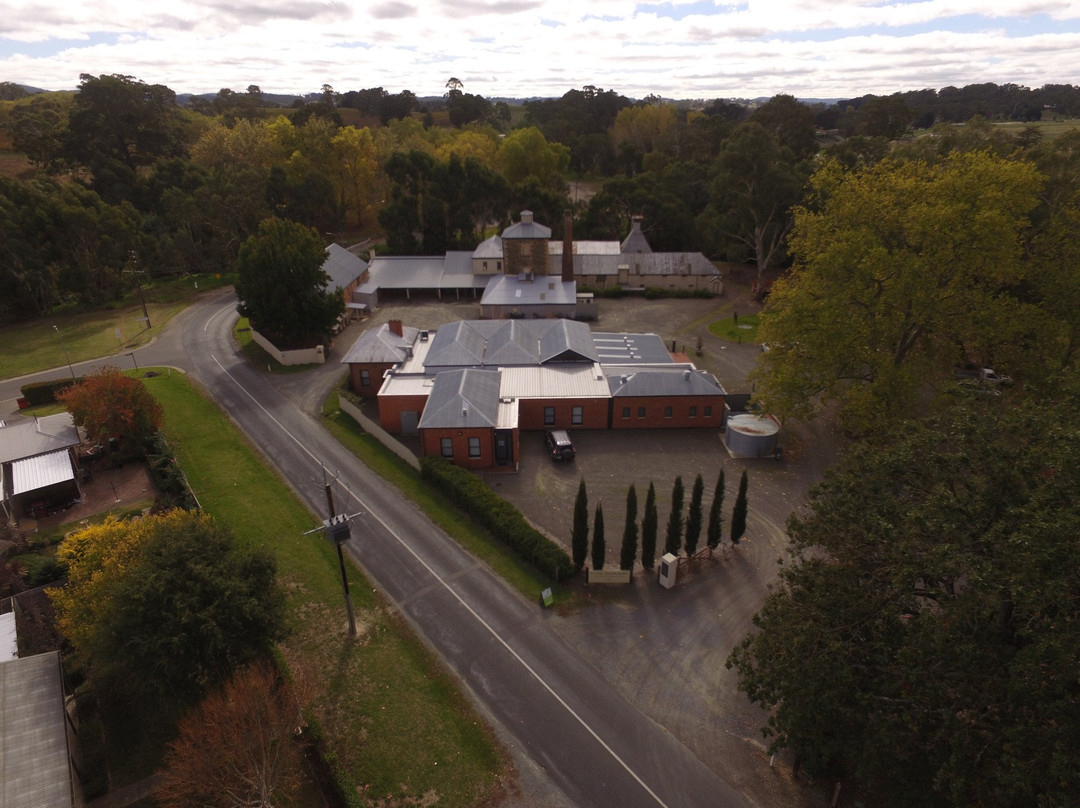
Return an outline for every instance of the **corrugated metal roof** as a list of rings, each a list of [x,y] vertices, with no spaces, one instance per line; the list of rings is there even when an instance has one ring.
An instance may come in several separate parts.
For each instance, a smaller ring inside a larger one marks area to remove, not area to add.
[[[619,242],[613,241],[580,240],[572,242],[572,251],[575,256],[585,257],[598,256],[616,256],[621,252]],[[563,241],[554,240],[549,243],[549,255],[556,255],[561,257],[563,250]]]
[[[630,274],[647,275],[683,275],[706,276],[720,275],[719,271],[702,253],[659,253],[623,255],[624,262],[630,265]]]
[[[402,337],[392,332],[387,324],[383,324],[376,328],[368,330],[361,334],[341,360],[342,364],[355,363],[396,363],[405,359],[409,349],[417,339],[420,330],[414,327],[402,326]]]
[[[80,438],[71,413],[64,413],[30,419],[22,417],[6,422],[6,426],[0,427],[0,462],[8,462],[78,445]]]
[[[499,371],[468,368],[443,372],[436,375],[434,384],[418,425],[419,429],[432,428],[495,428],[498,419],[500,376]]]
[[[567,360],[574,361],[581,359],[596,361],[597,357],[589,326],[580,322],[560,319],[550,322],[550,326],[540,339],[540,361],[544,363],[556,360]]]
[[[434,377],[429,375],[406,375],[392,374],[387,377],[379,391],[378,396],[400,396],[429,395],[434,383]]]
[[[7,808],[69,808],[73,805],[72,782],[68,753],[59,652],[51,652],[0,663],[0,804]]]
[[[505,229],[500,236],[504,239],[550,239],[552,233],[551,228],[535,222],[530,211],[522,211],[521,221]]]
[[[507,366],[512,358],[518,359],[520,364],[539,364],[557,359],[596,361],[596,354],[587,324],[569,320],[483,320],[461,321],[440,327],[434,338],[426,360],[426,368],[431,369],[471,366]]]
[[[551,366],[503,368],[500,396],[518,398],[607,398],[610,393],[607,381],[596,365],[576,366]]]
[[[611,394],[614,397],[654,397],[704,395],[724,395],[724,390],[717,380],[709,372],[673,366],[669,369],[651,368],[646,369],[636,368],[629,374],[615,374],[615,368],[604,368]]]
[[[74,479],[75,474],[68,448],[16,461],[11,464],[11,495],[17,495],[37,490],[52,485]]]
[[[519,424],[519,407],[517,399],[506,401],[500,399],[498,410],[496,429],[516,429]]]
[[[660,337],[656,334],[595,332],[592,336],[598,359],[605,364],[636,364],[640,363],[657,364],[666,364],[671,362],[671,356]]]
[[[558,275],[538,276],[533,281],[523,281],[514,276],[497,275],[490,278],[481,299],[481,306],[499,305],[503,306],[548,304],[553,305],[570,305],[576,303],[576,282],[572,281],[563,282]]]
[[[640,227],[641,223],[639,219],[634,219],[632,223],[631,231],[630,232],[620,246],[620,252],[628,254],[648,254],[652,253],[652,249]]]
[[[503,256],[503,251],[502,242],[500,236],[494,235],[482,242],[472,253],[472,257],[478,259],[501,259]]]
[[[369,278],[358,290],[363,293],[370,293],[380,290],[484,288],[490,276],[474,276],[471,271],[471,253],[451,253],[446,256],[383,256],[375,258],[369,266]],[[463,262],[470,262],[467,268],[463,266]]]
[[[331,291],[345,288],[360,277],[367,270],[367,263],[337,244],[332,244],[326,249],[327,257],[322,266],[323,271],[331,278],[326,288]]]

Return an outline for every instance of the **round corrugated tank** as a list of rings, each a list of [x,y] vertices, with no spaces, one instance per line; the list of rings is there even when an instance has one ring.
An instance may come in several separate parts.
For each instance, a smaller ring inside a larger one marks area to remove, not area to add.
[[[735,455],[747,457],[760,457],[773,456],[777,447],[779,425],[772,417],[755,414],[744,413],[728,417],[726,431],[726,442],[729,449]]]

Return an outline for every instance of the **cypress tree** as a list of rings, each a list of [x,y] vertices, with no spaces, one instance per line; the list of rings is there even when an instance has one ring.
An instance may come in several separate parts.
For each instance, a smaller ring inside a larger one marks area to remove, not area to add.
[[[658,518],[654,485],[651,481],[646,498],[642,523],[641,541],[642,561],[643,567],[650,570],[654,568],[658,523]]]
[[[699,472],[694,482],[686,525],[685,548],[688,556],[692,556],[696,551],[702,525],[703,478]]]
[[[666,533],[665,552],[677,556],[682,548],[683,529],[683,515],[682,511],[684,495],[684,489],[681,476],[677,476],[673,485],[671,507]]]
[[[741,477],[737,498],[734,505],[732,515],[731,536],[731,540],[733,544],[737,545],[745,533],[748,508],[747,496],[748,480],[746,471],[744,470]]]
[[[604,523],[602,507],[602,502],[598,502],[595,513],[595,518],[593,530],[592,551],[592,568],[595,570],[602,570],[604,565],[606,553],[606,545],[604,531]]]
[[[584,565],[588,551],[589,515],[586,488],[583,477],[580,483],[574,510],[571,541],[572,559],[576,569],[580,570]]]
[[[637,502],[635,485],[631,484],[627,493],[625,523],[620,556],[620,570],[632,570],[637,553],[638,538],[637,517]]]
[[[706,539],[707,546],[711,551],[719,545],[722,535],[722,507],[725,491],[725,478],[723,469],[720,469],[713,500],[710,508]]]

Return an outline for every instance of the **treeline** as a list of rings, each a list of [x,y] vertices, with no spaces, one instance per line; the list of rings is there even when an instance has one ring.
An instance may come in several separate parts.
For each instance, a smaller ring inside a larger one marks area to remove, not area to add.
[[[467,93],[459,79],[449,79],[444,98],[421,100],[408,90],[393,95],[380,87],[337,93],[330,85],[285,109],[271,104],[257,85],[179,104],[173,90],[123,75],[83,76],[77,93],[45,93],[0,102],[0,138],[32,164],[20,177],[0,179],[0,322],[46,314],[61,305],[96,306],[117,298],[140,277],[232,272],[239,245],[269,216],[292,219],[327,236],[344,232],[386,239],[378,248],[397,254],[440,254],[448,249],[469,249],[529,208],[560,237],[564,211],[572,211],[575,238],[622,239],[632,215],[639,213],[654,251],[701,251],[715,260],[755,261],[759,273],[784,264],[791,208],[803,202],[807,179],[822,144],[821,130],[843,119],[850,137],[823,150],[848,165],[874,163],[915,121],[915,107],[903,97],[855,99],[830,110],[813,108],[783,94],[755,107],[721,99],[702,104],[670,103],[653,96],[637,101],[593,85],[514,108]],[[601,187],[586,201],[570,197],[569,176],[587,177]],[[1075,108],[1065,87],[1053,97],[1056,110]],[[21,88],[5,83],[0,96],[17,97]],[[944,129],[933,146],[959,137]]]

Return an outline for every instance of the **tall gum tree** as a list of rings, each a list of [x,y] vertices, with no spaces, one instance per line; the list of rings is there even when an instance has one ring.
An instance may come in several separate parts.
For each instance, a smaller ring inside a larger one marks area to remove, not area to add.
[[[824,400],[839,399],[854,424],[907,413],[928,381],[951,379],[953,366],[960,361],[986,362],[1011,341],[1032,310],[1010,292],[1029,271],[1023,259],[1023,240],[1028,214],[1036,202],[1041,177],[1031,163],[999,158],[985,152],[954,153],[938,164],[882,162],[857,172],[846,172],[835,162],[826,163],[813,177],[811,204],[797,209],[790,247],[796,261],[790,273],[773,286],[759,331],[759,339],[770,346],[754,376],[761,400],[776,413],[806,415]]]

